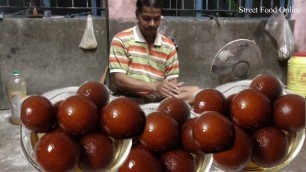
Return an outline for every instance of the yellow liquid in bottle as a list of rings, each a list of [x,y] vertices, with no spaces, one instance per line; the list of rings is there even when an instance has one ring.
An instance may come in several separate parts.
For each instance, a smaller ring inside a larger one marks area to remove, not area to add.
[[[11,120],[12,124],[16,125],[20,125],[21,123],[20,109],[23,98],[24,98],[28,95],[26,95],[26,91],[13,91],[9,92],[11,107],[11,114],[12,112]]]

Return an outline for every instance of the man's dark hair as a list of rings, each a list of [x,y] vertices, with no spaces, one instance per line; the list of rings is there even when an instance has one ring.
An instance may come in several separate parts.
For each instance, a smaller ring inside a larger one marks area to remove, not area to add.
[[[162,10],[163,6],[163,1],[161,0],[137,0],[136,5],[136,13],[139,12],[141,12],[143,7],[143,6],[157,8],[161,8]]]

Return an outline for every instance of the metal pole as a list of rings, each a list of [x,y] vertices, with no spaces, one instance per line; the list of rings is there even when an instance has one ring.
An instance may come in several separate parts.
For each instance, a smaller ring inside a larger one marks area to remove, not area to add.
[[[250,9],[251,7],[252,9],[252,0],[246,0],[246,8]],[[246,13],[245,16],[245,18],[249,18],[250,14],[249,16],[249,13]]]
[[[285,0],[280,0],[280,7],[285,7]]]
[[[219,0],[217,0],[217,11],[219,11],[219,8],[220,4]]]
[[[97,5],[96,0],[91,0],[92,7],[93,7],[92,11],[94,16],[97,16]],[[89,0],[87,0],[87,1],[88,1]]]
[[[293,0],[289,0],[287,8],[293,7],[294,3],[293,4]],[[287,18],[290,19],[291,19],[291,13],[288,13]]]
[[[203,0],[197,0],[196,3],[196,17],[201,17],[202,15]],[[207,2],[207,0],[206,0],[206,4]],[[207,6],[206,7],[207,9]]]
[[[176,16],[178,16],[178,0],[176,0]]]
[[[106,16],[106,13],[105,12],[107,9],[106,9],[107,7],[106,7],[106,2],[105,2],[106,0],[102,0],[100,1],[100,5],[103,9],[101,9],[101,16]],[[103,9],[105,9],[103,10]]]

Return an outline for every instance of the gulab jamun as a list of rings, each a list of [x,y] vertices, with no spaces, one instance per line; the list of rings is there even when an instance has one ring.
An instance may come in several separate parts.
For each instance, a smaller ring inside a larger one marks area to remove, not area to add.
[[[275,76],[268,74],[261,74],[259,75],[258,75],[252,80],[250,84],[250,88],[253,88],[258,90],[267,96],[272,102],[278,98],[282,93],[282,86],[280,82]]]
[[[235,97],[234,97],[231,103],[230,112],[231,110],[231,116],[234,123],[240,127],[250,129],[255,129],[263,126],[269,123],[272,117],[272,107],[270,99],[265,95],[259,91],[255,89],[249,89],[251,88],[240,91]]]
[[[195,118],[190,118],[185,121],[181,126],[181,135],[180,133],[181,139],[181,143],[184,149],[192,153],[196,154],[200,154],[202,153],[199,145],[197,142],[195,142],[193,135],[193,128],[198,117],[193,117]]]
[[[177,98],[167,98],[163,100],[162,101],[159,105],[157,110],[162,111],[174,118],[178,123],[180,125],[187,119],[190,117],[190,110],[189,106],[184,100]]]
[[[232,123],[225,117],[219,113],[214,111],[207,111],[203,113],[198,118],[194,125],[193,131],[193,135],[195,140],[200,146],[201,150],[205,153],[214,153],[224,151],[229,149],[233,146],[234,142],[234,127]]]
[[[172,148],[175,147],[179,137],[179,126],[176,120],[171,117],[163,112],[159,111],[156,112],[153,112],[149,114],[146,118],[146,124],[144,130],[139,139],[141,143],[144,147],[145,148],[151,151],[163,152]]]
[[[115,146],[113,140],[106,135],[101,133],[93,133],[85,136],[81,138],[79,142],[80,146],[80,161],[79,163],[82,170],[87,171],[100,171],[104,170],[110,166],[114,159],[115,155]]]
[[[287,131],[292,132],[297,132],[304,128],[305,126],[305,104],[306,104],[305,100],[302,96],[294,94],[287,94],[282,96],[281,96],[275,101],[273,110],[273,114],[275,125],[280,128]]]
[[[252,161],[259,166],[267,168],[272,167],[282,162],[283,158],[284,159],[288,152],[288,139],[285,133],[280,129],[276,127],[268,126],[270,127],[265,127],[261,128],[254,132],[252,136],[253,138],[253,146]]]
[[[56,115],[52,104],[48,98],[38,95],[33,95],[31,96],[30,96],[25,99],[24,100],[21,105],[21,118],[22,122],[25,126],[25,127],[33,132],[46,132],[52,129],[56,122]]]
[[[161,172],[161,164],[159,159],[151,152],[140,145],[135,145],[137,146],[133,146],[128,157],[125,161],[123,165],[118,169],[118,172]]]
[[[115,138],[131,138],[137,136],[139,136],[142,132],[144,128],[145,124],[145,115],[144,113],[138,104],[133,100],[129,98],[124,97],[120,97],[109,102],[101,112],[100,115],[100,122],[101,128],[103,128],[106,133]]]
[[[43,137],[39,139],[34,148],[35,158],[40,168],[44,171],[72,171],[76,169],[78,165],[79,157],[79,150],[78,143],[70,136],[58,130],[52,132],[46,133]]]
[[[97,128],[98,122],[98,111],[97,107],[93,102],[82,96],[77,95],[73,95],[64,100],[59,107],[58,110],[57,116],[58,124],[62,129],[66,133],[78,136],[84,135],[88,133],[92,132]]]
[[[174,149],[176,150],[171,150],[164,153],[161,157],[161,163],[163,171],[168,172],[195,172],[197,168],[195,158],[188,152],[184,150],[180,149]]]
[[[199,114],[205,111],[214,111],[218,112],[223,115],[226,115],[227,109],[227,104],[225,96],[219,91],[215,89],[206,89],[199,91],[196,95],[194,99],[193,106],[194,112],[198,113]]]
[[[213,154],[214,165],[218,168],[224,171],[240,171],[245,167],[247,166],[251,159],[252,151],[252,137],[245,131],[239,127],[235,126],[235,139],[233,147],[230,149],[222,152],[216,153]]]
[[[110,96],[108,91],[105,85],[97,81],[88,81],[86,82],[85,82],[78,88],[77,93],[79,95],[86,97],[95,103],[98,108],[99,109],[103,107],[108,103]]]

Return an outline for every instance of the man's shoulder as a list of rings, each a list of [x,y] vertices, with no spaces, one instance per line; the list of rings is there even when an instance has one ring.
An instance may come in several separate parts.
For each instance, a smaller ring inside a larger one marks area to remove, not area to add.
[[[127,29],[126,29],[116,34],[115,37],[120,38],[127,38],[132,37],[133,33],[133,28],[129,28]]]
[[[175,45],[173,41],[171,41],[173,40],[169,38],[164,35],[161,34],[161,40],[163,45],[170,46],[171,47],[175,47]]]

